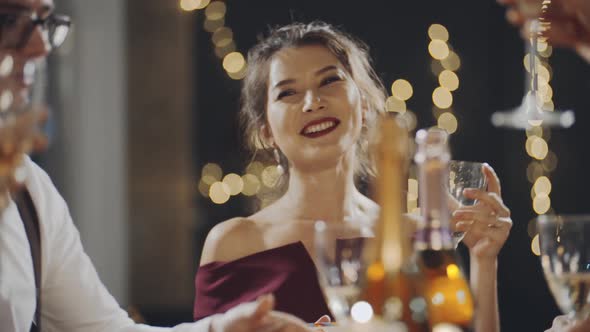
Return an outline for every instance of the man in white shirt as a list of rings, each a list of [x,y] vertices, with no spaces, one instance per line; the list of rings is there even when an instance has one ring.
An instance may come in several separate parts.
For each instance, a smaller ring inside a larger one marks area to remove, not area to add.
[[[213,316],[198,322],[182,324],[170,329],[135,324],[119,306],[101,282],[95,268],[83,249],[78,232],[73,223],[66,204],[52,183],[47,174],[25,156],[20,172],[26,175],[25,190],[14,195],[0,209],[0,332],[32,331],[67,332],[71,331],[140,332],[160,331],[229,332],[269,331],[298,332],[310,331],[303,322],[289,315],[272,311],[274,300],[272,296],[266,296],[255,302],[240,305],[223,314]],[[31,85],[30,75],[24,67],[27,62],[47,56],[50,50],[59,45],[67,33],[69,26],[69,18],[53,14],[53,0],[0,0],[0,90],[10,86],[15,96],[26,95]],[[13,157],[9,152],[17,147],[18,152],[26,151],[29,144],[25,142],[9,142],[0,134],[0,162]],[[12,179],[12,172],[6,172],[0,164],[0,192],[5,193]],[[2,75],[2,59],[10,57],[10,76]],[[0,131],[5,132],[6,128],[0,123]]]

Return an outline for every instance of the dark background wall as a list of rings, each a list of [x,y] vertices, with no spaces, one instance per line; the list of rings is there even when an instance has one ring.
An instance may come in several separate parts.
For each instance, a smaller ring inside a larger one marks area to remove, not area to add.
[[[494,128],[488,120],[494,111],[508,109],[520,104],[523,93],[523,43],[515,28],[509,26],[504,19],[504,9],[491,0],[411,1],[273,0],[228,1],[226,25],[233,29],[238,50],[244,52],[255,43],[257,35],[273,26],[296,21],[323,20],[341,27],[369,43],[377,71],[388,87],[397,77],[409,80],[414,88],[414,94],[407,107],[416,113],[420,127],[434,125],[431,94],[438,82],[431,72],[427,30],[432,23],[442,23],[450,32],[450,42],[461,57],[462,66],[458,73],[462,85],[454,94],[454,110],[459,122],[459,129],[452,139],[453,159],[486,161],[495,168],[503,183],[503,198],[513,212],[514,229],[499,258],[499,280],[500,306],[503,331],[538,331],[546,329],[559,312],[547,289],[537,257],[531,251],[531,239],[527,233],[527,226],[535,214],[532,208],[530,192],[531,186],[526,177],[526,168],[530,160],[524,148],[525,132]],[[247,161],[237,120],[240,83],[227,77],[209,41],[211,35],[202,28],[204,14],[196,11],[195,38],[200,41],[195,56],[196,67],[194,156],[196,173],[206,162],[218,162],[225,172],[241,172]],[[590,180],[587,170],[590,164],[586,145],[590,134],[587,129],[590,123],[587,111],[590,105],[587,94],[590,89],[590,67],[570,51],[555,50],[550,60],[554,73],[552,83],[555,104],[560,108],[570,108],[576,111],[577,123],[569,130],[553,130],[549,145],[559,158],[558,167],[552,174],[552,208],[559,213],[588,213],[586,197]],[[249,200],[239,195],[223,205],[217,205],[202,197],[196,199],[199,206],[198,227],[195,238],[195,249],[198,255],[207,231],[216,223],[231,217],[248,213]]]

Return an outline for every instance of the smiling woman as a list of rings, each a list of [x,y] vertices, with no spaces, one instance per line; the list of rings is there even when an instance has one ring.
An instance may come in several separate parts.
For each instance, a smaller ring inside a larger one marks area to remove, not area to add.
[[[366,45],[332,26],[321,22],[307,24],[291,24],[275,30],[250,50],[248,58],[249,67],[243,85],[241,114],[249,146],[254,153],[263,152],[275,157],[285,171],[277,200],[253,215],[231,219],[214,227],[207,238],[196,279],[196,298],[194,315],[196,319],[224,311],[235,304],[253,299],[265,293],[274,293],[277,299],[277,309],[293,314],[307,321],[313,321],[329,312],[319,287],[313,261],[307,251],[312,250],[313,235],[309,221],[322,220],[330,222],[373,220],[377,214],[378,206],[356,188],[355,179],[375,175],[368,157],[368,142],[378,114],[385,110],[386,91],[371,66]]]

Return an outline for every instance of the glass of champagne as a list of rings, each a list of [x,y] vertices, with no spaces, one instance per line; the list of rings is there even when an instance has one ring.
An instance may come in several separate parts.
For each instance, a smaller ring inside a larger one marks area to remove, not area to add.
[[[330,310],[336,320],[335,326],[329,330],[356,331],[405,331],[399,320],[401,316],[402,306],[401,300],[386,294],[384,286],[389,282],[382,267],[375,263],[379,261],[378,252],[375,247],[375,224],[366,224],[342,222],[329,222],[317,221],[315,225],[315,233],[314,254],[319,276],[320,283]],[[385,306],[375,305],[383,302],[386,297]]]
[[[587,319],[590,315],[590,215],[540,215],[537,220],[542,268],[550,289],[560,309],[573,320]]]
[[[487,181],[482,169],[484,164],[477,162],[452,160],[449,164],[449,191],[458,207],[475,205],[477,201],[466,197],[463,193],[464,189],[470,188],[479,189],[485,189],[487,185]],[[456,246],[464,237],[464,232],[453,232],[453,239]]]

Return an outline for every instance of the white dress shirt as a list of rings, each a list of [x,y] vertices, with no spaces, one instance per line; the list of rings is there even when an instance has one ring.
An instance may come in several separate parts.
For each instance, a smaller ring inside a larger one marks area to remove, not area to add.
[[[107,332],[129,332],[184,331],[205,332],[209,330],[209,319],[194,323],[182,324],[172,329],[151,327],[135,324],[120,307],[101,282],[93,265],[83,249],[78,232],[73,223],[66,204],[52,183],[47,174],[28,158],[25,162],[27,173],[26,185],[34,202],[39,219],[42,251],[41,298],[42,303],[41,324],[44,332],[96,331]],[[34,273],[31,253],[24,226],[15,203],[11,202],[9,206],[0,213],[0,332],[28,332],[34,315],[36,304]]]

